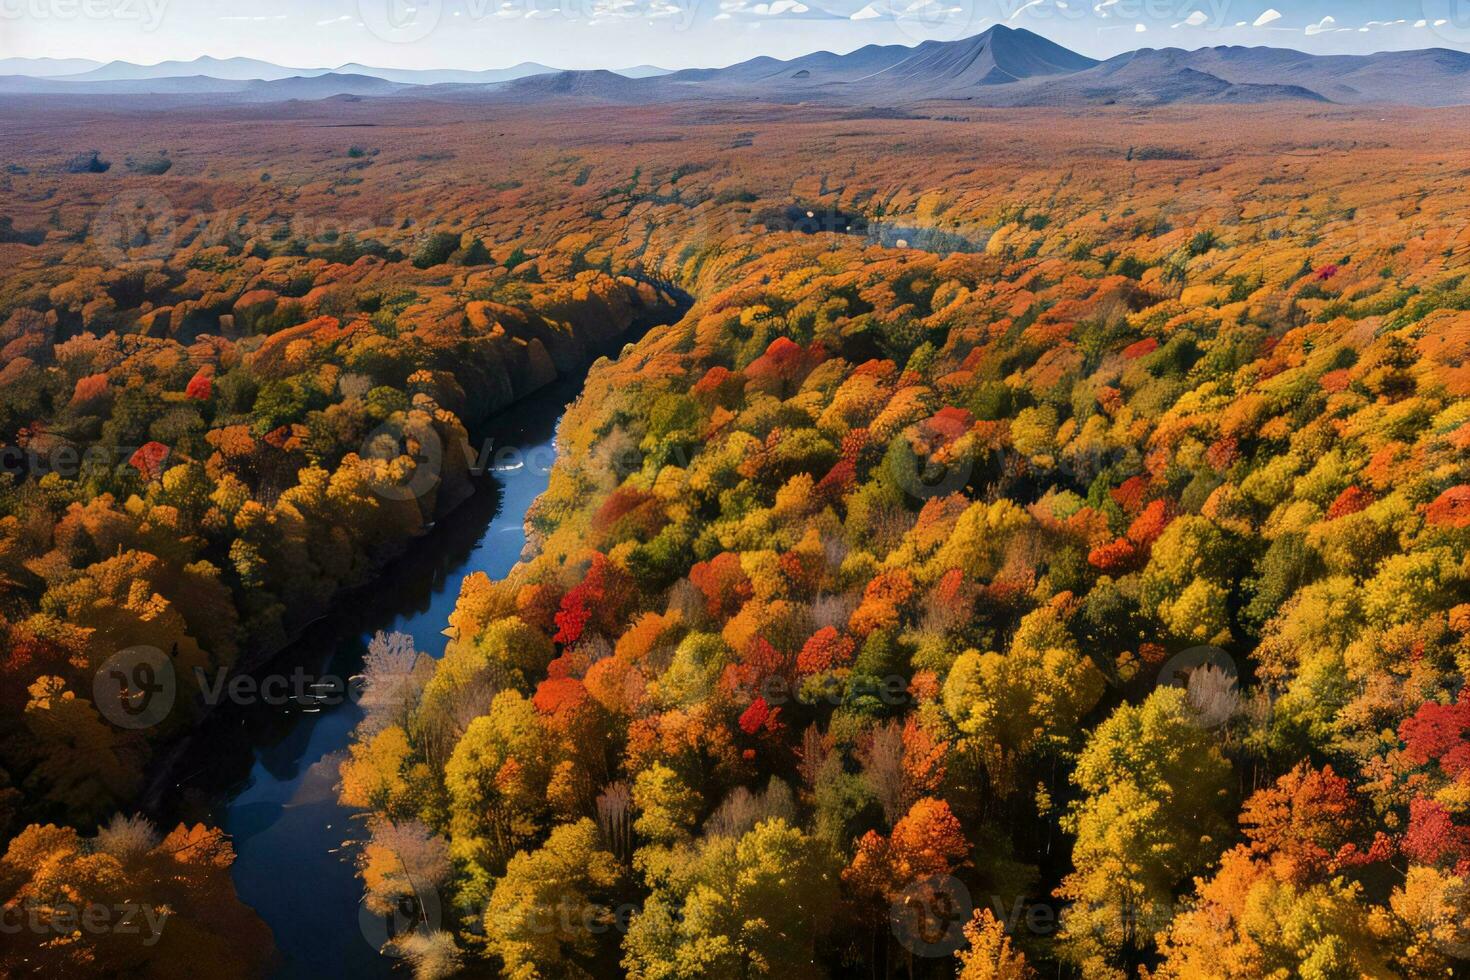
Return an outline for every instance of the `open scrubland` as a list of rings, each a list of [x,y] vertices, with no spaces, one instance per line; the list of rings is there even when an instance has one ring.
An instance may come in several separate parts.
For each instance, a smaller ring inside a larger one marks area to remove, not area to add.
[[[386,642],[368,665],[369,712],[341,774],[340,797],[363,814],[359,859],[369,909],[435,904],[436,916],[395,943],[423,977],[462,965],[524,978],[618,974],[649,978],[853,975],[1276,977],[1447,976],[1470,960],[1470,462],[1470,123],[1461,112],[1313,105],[987,110],[952,102],[899,110],[695,102],[639,107],[336,100],[223,110],[17,98],[0,127],[0,645],[0,900],[39,909],[147,897],[181,922],[148,947],[121,935],[0,946],[0,969],[195,972],[202,949],[219,975],[251,975],[270,955],[263,928],[229,890],[230,842],[203,825],[160,836],[132,813],[159,758],[197,722],[191,668],[256,664],[470,492],[474,429],[499,408],[602,355],[563,425],[550,489],[530,514],[531,548],[508,580],[466,579],[441,660]],[[163,724],[131,731],[94,699],[94,676],[121,649],[166,650],[185,693]]]

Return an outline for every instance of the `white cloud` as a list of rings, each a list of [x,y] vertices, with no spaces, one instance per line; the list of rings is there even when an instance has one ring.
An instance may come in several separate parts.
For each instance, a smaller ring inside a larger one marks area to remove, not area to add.
[[[1263,12],[1254,22],[1252,26],[1257,27],[1262,27],[1281,19],[1283,15],[1272,7]]]
[[[778,16],[789,12],[796,13],[808,12],[809,8],[795,0],[777,0],[773,3],[758,3],[748,8],[749,12],[759,16]]]
[[[1147,31],[1147,27],[1142,23],[1136,23],[1134,27],[1135,33],[1143,33]]]
[[[1319,23],[1308,25],[1305,29],[1306,35],[1311,36],[1336,30],[1337,28],[1337,23],[1334,17],[1327,15]]]
[[[355,19],[349,15],[342,15],[340,17],[317,21],[315,26],[320,27],[330,26],[335,24],[349,22]]]
[[[882,17],[881,12],[877,9],[873,3],[869,3],[858,11],[850,15],[849,19],[855,21],[860,21],[873,19]]]

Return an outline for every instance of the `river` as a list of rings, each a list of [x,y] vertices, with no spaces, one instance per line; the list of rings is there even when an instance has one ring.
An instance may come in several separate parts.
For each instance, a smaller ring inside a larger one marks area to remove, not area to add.
[[[360,835],[360,824],[335,801],[336,770],[362,712],[349,698],[338,704],[314,708],[260,704],[219,708],[206,722],[195,759],[178,768],[184,775],[168,794],[173,815],[215,823],[231,835],[236,852],[233,875],[239,896],[271,927],[280,956],[278,978],[303,978],[324,976],[385,977],[392,973],[393,961],[380,955],[358,919],[361,884],[353,871],[357,849],[346,844]],[[505,576],[520,557],[525,541],[523,521],[528,508],[547,486],[557,426],[578,385],[561,382],[514,405],[488,423],[483,434],[500,454],[509,446],[525,464],[497,466],[471,497],[392,565],[382,581],[338,603],[336,612],[316,623],[257,675],[291,675],[299,667],[305,676],[348,678],[359,673],[369,640],[378,630],[410,634],[419,652],[441,657],[447,639],[443,635],[465,576],[478,571],[496,579]]]

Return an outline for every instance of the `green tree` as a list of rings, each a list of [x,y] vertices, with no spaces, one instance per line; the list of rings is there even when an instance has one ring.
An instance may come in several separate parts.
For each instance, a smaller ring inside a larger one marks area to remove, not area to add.
[[[1072,871],[1057,890],[1057,895],[1072,902],[1060,937],[1066,954],[1088,972],[1106,963],[1135,966],[1157,930],[1168,923],[1173,892],[1191,874],[1200,870],[1220,852],[1228,824],[1222,814],[1231,768],[1218,749],[1216,736],[1196,722],[1182,689],[1164,688],[1156,691],[1141,705],[1123,704],[1095,730],[1083,751],[1072,779],[1082,794],[1064,819],[1064,828],[1076,835]]]
[[[822,924],[830,918],[835,900],[836,870],[824,845],[777,817],[759,824],[737,841],[722,836],[703,842],[691,860],[655,891],[632,921],[625,943],[622,965],[633,980],[747,980],[753,977],[807,978],[824,975],[815,960],[816,941]]]
[[[487,949],[504,962],[504,976],[522,980],[556,977],[590,976],[577,960],[591,957],[597,950],[597,936],[608,930],[612,913],[605,900],[619,879],[620,867],[615,857],[603,847],[596,824],[585,818],[556,828],[539,850],[518,853],[508,864],[504,875],[495,886],[483,919]]]

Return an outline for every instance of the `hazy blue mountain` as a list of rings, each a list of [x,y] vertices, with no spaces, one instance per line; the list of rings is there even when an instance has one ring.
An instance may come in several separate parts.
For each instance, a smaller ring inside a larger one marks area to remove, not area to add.
[[[207,100],[225,102],[281,102],[295,99],[314,100],[343,95],[366,96],[386,96],[405,91],[408,87],[382,79],[358,75],[324,74],[265,80],[222,79],[203,76],[170,77],[151,79],[128,79],[108,81],[66,81],[48,78],[30,78],[19,76],[0,77],[0,95],[66,95],[92,97],[102,95],[149,95],[186,97],[191,101]]]
[[[672,70],[648,64],[619,69],[615,69],[614,73],[633,79],[663,76],[671,74]]]
[[[481,70],[441,69],[403,69],[381,68],[353,63],[340,66],[331,71],[335,74],[351,74],[374,77],[401,84],[416,85],[461,84],[493,84],[541,74],[554,73],[557,69],[533,62],[525,62],[508,68]]]
[[[1361,55],[1311,56],[1298,51],[1257,47],[1222,46],[1185,53],[1190,65],[1233,82],[1296,85],[1313,91],[1334,102],[1351,103],[1389,101],[1428,106],[1460,105],[1470,102],[1470,53],[1440,48]]]
[[[295,69],[246,58],[204,58],[142,66],[120,61],[66,74],[62,69],[91,63],[16,59],[0,62],[0,93],[157,94],[260,100],[408,94],[455,100],[530,101],[552,98],[577,98],[635,104],[680,99],[749,99],[784,102],[811,101],[874,107],[894,107],[959,101],[994,106],[1248,102],[1292,100],[1444,106],[1470,104],[1470,54],[1440,48],[1359,56],[1316,56],[1293,50],[1262,47],[1145,48],[1098,63],[1028,30],[997,26],[975,36],[950,42],[928,41],[915,46],[870,45],[845,54],[821,51],[788,60],[760,57],[722,68],[672,71],[644,65],[622,71],[562,71],[530,62],[499,70],[388,69],[350,63],[334,69]]]
[[[63,76],[87,72],[101,67],[101,62],[85,59],[19,58],[2,58],[0,62],[0,76],[21,75],[37,78]]]
[[[120,81],[189,77],[206,77],[214,79],[246,81],[255,79],[268,80],[326,74],[330,69],[308,69],[284,67],[260,60],[240,57],[221,59],[205,56],[189,61],[167,61],[151,65],[141,65],[123,61],[115,61],[86,72],[68,76],[66,80],[84,82]]]

